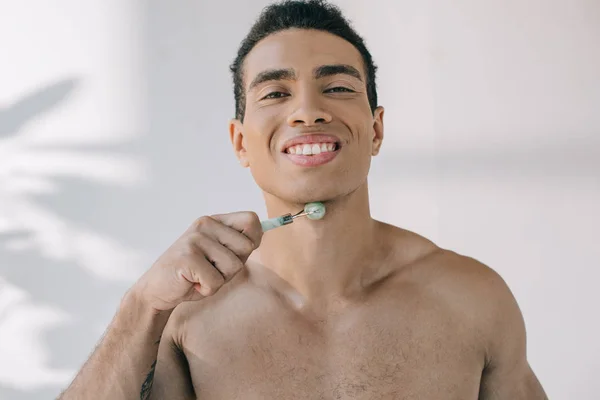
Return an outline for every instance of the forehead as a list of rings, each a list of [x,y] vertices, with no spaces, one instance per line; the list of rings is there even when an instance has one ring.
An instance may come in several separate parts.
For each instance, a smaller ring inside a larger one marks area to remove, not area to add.
[[[247,87],[257,74],[268,69],[291,68],[295,70],[301,80],[304,77],[309,78],[314,68],[321,65],[334,64],[352,65],[364,75],[362,58],[359,52],[352,44],[341,38],[327,32],[313,30],[295,29],[290,29],[273,34],[260,41],[250,52],[244,61],[244,82]]]

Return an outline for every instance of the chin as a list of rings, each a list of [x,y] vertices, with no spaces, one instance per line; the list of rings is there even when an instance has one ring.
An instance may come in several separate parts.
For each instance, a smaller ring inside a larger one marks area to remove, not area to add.
[[[314,202],[328,202],[344,196],[354,191],[352,190],[354,189],[337,187],[334,185],[328,186],[322,185],[318,187],[302,187],[286,188],[289,190],[278,190],[268,191],[271,195],[284,201],[287,203],[296,204],[304,204]]]
[[[352,193],[366,184],[366,174],[363,176],[358,176],[346,173],[347,174],[318,174],[321,176],[296,176],[292,178],[271,175],[266,179],[256,179],[265,177],[265,175],[254,176],[256,182],[266,196],[275,198],[287,203],[301,205],[312,202],[323,202],[334,201]]]

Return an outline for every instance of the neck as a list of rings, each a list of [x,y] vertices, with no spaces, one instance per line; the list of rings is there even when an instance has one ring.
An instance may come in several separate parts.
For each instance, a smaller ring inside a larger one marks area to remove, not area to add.
[[[273,271],[306,301],[310,302],[329,299],[333,296],[344,296],[350,292],[354,293],[361,288],[361,277],[365,267],[372,264],[369,260],[374,256],[377,223],[371,218],[369,206],[367,183],[352,193],[339,199],[326,202],[326,216],[321,220],[314,221],[306,218],[298,218],[291,224],[265,233],[259,251],[260,262],[267,268]],[[280,200],[269,195],[265,195],[269,217],[300,211],[304,205],[285,204]]]

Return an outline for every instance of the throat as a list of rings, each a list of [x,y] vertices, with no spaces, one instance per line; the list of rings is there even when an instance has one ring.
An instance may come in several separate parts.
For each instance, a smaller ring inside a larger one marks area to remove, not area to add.
[[[287,226],[266,232],[256,253],[259,262],[283,280],[307,302],[326,302],[333,297],[344,297],[361,291],[364,286],[363,282],[370,270],[380,264],[377,258],[386,257],[383,249],[388,241],[383,224],[373,219],[370,214],[367,186],[366,182],[354,190],[336,199],[323,201],[327,211],[322,219],[313,221],[307,218],[299,218]],[[266,193],[265,198],[269,215],[279,215],[287,210],[300,209],[303,205],[284,204],[281,199]],[[315,198],[309,201],[321,201]]]
[[[382,254],[379,250],[377,222],[370,218],[360,230],[344,229],[334,232],[326,228],[318,232],[313,230],[309,226],[297,226],[291,225],[285,234],[275,235],[265,235],[258,253],[259,262],[286,283],[278,286],[285,288],[284,292],[291,302],[301,308],[313,302],[323,303],[335,298],[353,297],[363,291],[365,278],[374,266],[380,264],[376,258]],[[305,225],[309,225],[311,221],[304,221]]]

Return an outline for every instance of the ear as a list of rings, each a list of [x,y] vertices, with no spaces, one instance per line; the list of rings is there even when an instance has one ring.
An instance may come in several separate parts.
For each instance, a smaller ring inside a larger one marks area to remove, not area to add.
[[[244,146],[243,125],[241,121],[237,119],[231,119],[229,126],[230,136],[230,140],[234,150],[236,156],[241,166],[245,168],[249,167],[249,162],[247,158],[247,154],[246,150]]]
[[[384,135],[384,124],[383,126],[384,107],[379,106],[374,110],[373,129],[372,154],[372,156],[376,156],[379,152],[381,147]]]

